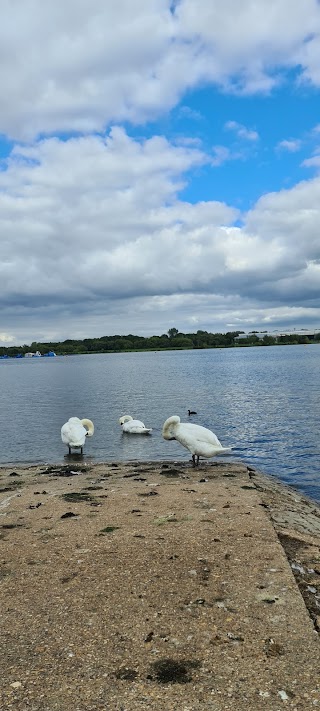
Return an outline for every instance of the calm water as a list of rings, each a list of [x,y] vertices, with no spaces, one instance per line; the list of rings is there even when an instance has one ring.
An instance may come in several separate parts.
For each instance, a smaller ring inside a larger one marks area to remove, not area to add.
[[[310,345],[221,350],[134,353],[11,360],[0,361],[0,387],[2,395],[2,407],[0,413],[1,439],[0,464],[24,462],[62,462],[67,451],[60,439],[60,427],[71,416],[91,418],[95,424],[95,436],[86,442],[85,461],[133,460],[187,460],[190,454],[177,443],[164,441],[161,436],[162,424],[167,417],[176,414],[186,421],[188,407],[198,412],[191,420],[213,430],[225,446],[232,445],[235,449],[224,460],[233,459],[254,465],[262,471],[273,474],[320,501],[320,345]],[[136,437],[122,434],[117,418],[123,414],[130,414],[154,429],[151,437]]]

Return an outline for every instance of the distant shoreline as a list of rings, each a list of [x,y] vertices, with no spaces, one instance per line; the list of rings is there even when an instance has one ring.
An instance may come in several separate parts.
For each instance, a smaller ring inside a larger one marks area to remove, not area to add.
[[[191,351],[214,350],[219,350],[245,348],[281,346],[312,345],[319,345],[320,341],[313,340],[307,343],[286,341],[271,343],[265,343],[261,341],[257,343],[238,342],[230,345],[215,345],[203,347],[186,347],[172,346],[164,348],[157,348],[153,347],[147,348],[136,348],[112,350],[91,350],[60,352],[58,347],[56,347],[56,352],[54,357],[81,355],[94,355],[101,354],[106,355],[111,354],[155,352],[154,353],[178,351]],[[24,359],[29,360],[47,358],[51,358],[46,354],[42,354],[41,356],[27,357],[23,354],[14,354],[12,355],[0,353],[0,360],[16,360]],[[0,348],[0,351],[5,350]]]
[[[175,328],[171,328],[161,335],[153,335],[149,337],[132,334],[107,336],[79,339],[67,339],[63,341],[51,342],[34,342],[17,346],[0,346],[0,358],[13,357],[20,358],[25,356],[34,357],[45,356],[85,354],[95,353],[134,352],[172,350],[195,350],[218,349],[224,348],[299,344],[320,343],[320,329],[309,329],[305,328],[270,332],[256,330],[246,333],[241,330],[215,333],[201,330],[194,332],[184,333]]]

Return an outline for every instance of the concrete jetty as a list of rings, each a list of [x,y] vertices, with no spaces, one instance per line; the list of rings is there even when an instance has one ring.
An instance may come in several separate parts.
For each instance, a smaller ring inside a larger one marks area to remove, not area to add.
[[[239,463],[209,463],[195,469],[180,462],[140,462],[95,464],[75,459],[66,465],[0,468],[0,603],[2,631],[0,641],[0,708],[4,711],[139,711],[146,708],[156,711],[271,711],[320,709],[319,647],[320,611],[320,507],[294,490]]]

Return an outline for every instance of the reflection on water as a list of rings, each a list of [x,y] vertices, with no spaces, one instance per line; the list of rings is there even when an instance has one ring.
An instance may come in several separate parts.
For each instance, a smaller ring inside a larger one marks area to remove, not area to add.
[[[168,459],[187,460],[190,454],[176,442],[165,442],[161,436],[162,423],[173,414],[213,429],[224,446],[233,446],[233,452],[223,460],[236,459],[249,463],[294,485],[320,500],[319,446],[320,416],[320,345],[294,346],[117,354],[62,357],[51,359],[32,359],[4,360],[0,362],[0,383],[2,398],[0,421],[2,435],[0,462],[63,462],[66,451],[60,439],[60,427],[71,415],[93,419],[96,434],[85,444],[85,460],[147,460]],[[144,421],[153,431],[152,435],[140,437],[123,434],[117,419],[125,413]],[[188,418],[188,408],[197,410],[198,415]]]

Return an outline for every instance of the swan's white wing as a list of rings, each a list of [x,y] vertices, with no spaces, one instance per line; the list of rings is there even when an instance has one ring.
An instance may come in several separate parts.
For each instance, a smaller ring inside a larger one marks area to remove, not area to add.
[[[128,422],[125,422],[122,426],[122,428],[123,432],[130,433],[136,433],[137,429],[141,430],[142,429],[144,428],[144,424],[141,422],[136,420],[132,420]]]
[[[131,421],[124,423],[123,427],[122,428],[124,432],[135,434],[146,434],[152,431],[151,430],[151,429],[146,428],[143,422],[138,420],[131,420]]]
[[[135,426],[130,428],[129,432],[133,434],[147,434],[151,432],[152,430],[153,429],[139,426]]]
[[[61,429],[61,435],[62,441],[66,444],[71,447],[80,447],[84,445],[86,437],[86,430],[83,426],[78,418],[71,418],[68,422],[63,425]]]
[[[68,444],[69,438],[68,440],[69,434],[69,428],[68,423],[66,423],[62,426],[61,431],[61,437],[62,441],[64,444]]]
[[[134,419],[127,423],[131,427],[138,427],[145,428],[145,426],[143,422],[139,420],[135,419]]]
[[[207,429],[200,426],[187,423],[180,423],[175,430],[175,439],[180,442],[181,445],[185,447],[193,454],[207,458],[217,455],[229,450],[230,448],[223,447],[214,433]]]
[[[203,441],[196,441],[194,449],[194,453],[205,458],[208,458],[222,454],[231,450],[231,448],[226,448],[219,444],[220,445],[205,442]]]
[[[201,426],[195,424],[189,423],[180,423],[177,430],[179,433],[179,439],[181,432],[185,439],[189,439],[193,441],[203,442],[222,447],[221,443],[215,434],[210,430]]]

